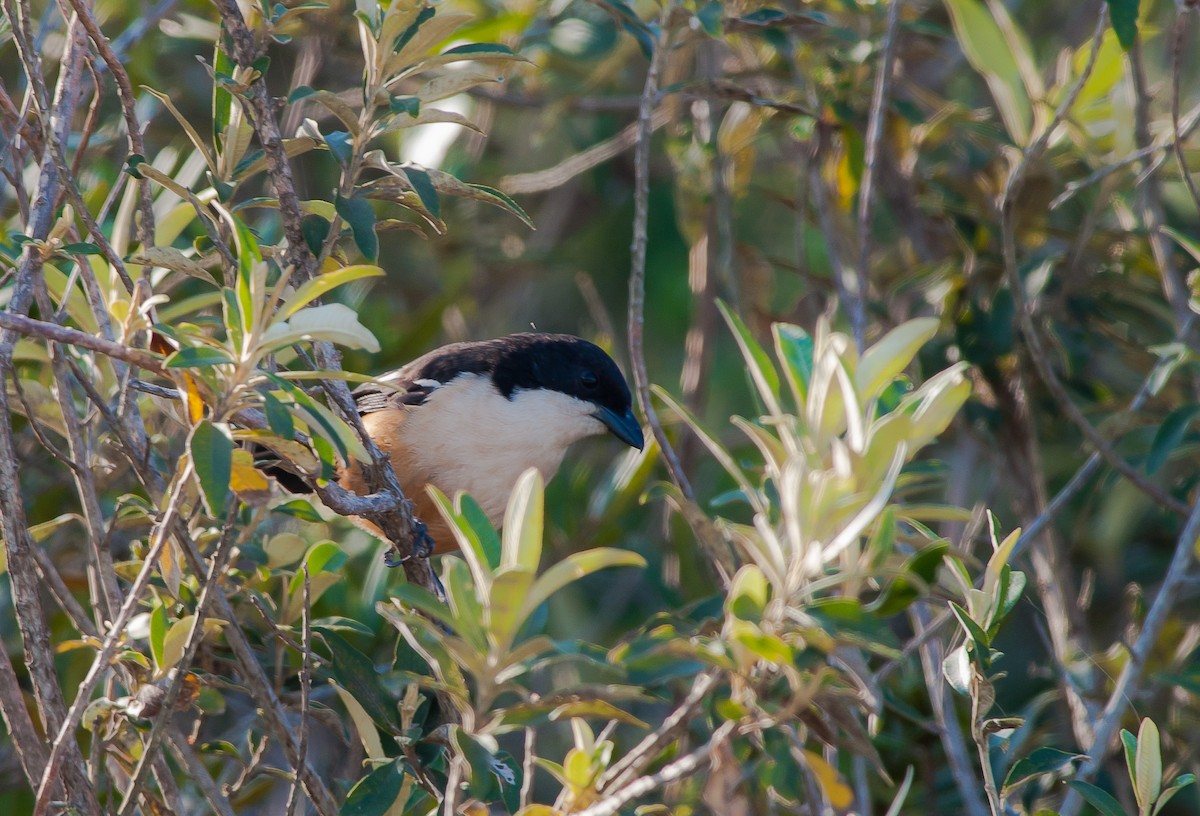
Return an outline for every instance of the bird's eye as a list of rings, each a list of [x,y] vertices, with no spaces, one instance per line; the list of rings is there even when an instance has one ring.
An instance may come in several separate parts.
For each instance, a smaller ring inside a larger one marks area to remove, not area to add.
[[[593,371],[584,371],[579,376],[579,384],[585,389],[590,390],[594,388],[598,385],[598,377]]]

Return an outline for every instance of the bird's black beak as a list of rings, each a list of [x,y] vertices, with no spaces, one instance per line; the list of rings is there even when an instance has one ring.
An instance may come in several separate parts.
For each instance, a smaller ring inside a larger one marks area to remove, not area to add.
[[[639,422],[630,408],[623,413],[618,413],[612,409],[604,406],[599,406],[592,414],[607,427],[612,434],[625,443],[640,450],[644,449],[644,436]]]

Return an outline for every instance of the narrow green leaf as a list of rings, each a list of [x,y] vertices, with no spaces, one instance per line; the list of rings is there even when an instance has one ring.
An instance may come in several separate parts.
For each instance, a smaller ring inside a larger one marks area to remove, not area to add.
[[[769,357],[742,320],[722,301],[718,300],[718,308],[733,332],[754,384],[769,412],[773,415],[778,415],[782,412],[779,403],[779,382],[778,375]]]
[[[1153,720],[1147,717],[1142,720],[1138,733],[1136,757],[1137,768],[1135,792],[1140,806],[1145,811],[1150,809],[1160,796],[1162,787],[1162,762],[1159,730]]]
[[[410,165],[405,165],[401,170],[411,186],[418,195],[424,208],[435,218],[440,218],[440,199],[429,173],[424,169]]]
[[[498,570],[502,556],[502,547],[499,535],[483,509],[475,499],[468,494],[463,494],[460,502],[462,514],[478,537],[482,554],[486,560],[487,568],[492,571]]]
[[[1022,757],[1010,768],[1003,785],[1003,793],[1006,797],[1009,791],[1039,776],[1060,771],[1074,762],[1086,759],[1086,755],[1067,752],[1048,747],[1036,748],[1028,757]]]
[[[1132,733],[1125,729],[1121,729],[1120,736],[1124,752],[1129,775],[1135,789],[1138,785],[1137,773],[1138,769],[1136,758],[1137,752],[1137,739]]]
[[[93,242],[75,242],[62,245],[62,251],[68,254],[91,255],[98,255],[102,254],[101,248]]]
[[[340,635],[330,630],[322,630],[321,637],[329,648],[331,655],[330,669],[334,677],[363,707],[375,723],[390,734],[399,735],[401,730],[395,704],[382,688],[379,676],[371,660]]]
[[[398,600],[404,605],[411,607],[448,628],[452,627],[454,620],[448,608],[443,604],[428,591],[418,585],[405,583],[392,587],[389,591],[394,601]]]
[[[223,153],[226,147],[223,143],[223,137],[231,121],[233,98],[222,82],[213,82],[212,113],[213,139],[218,151]],[[220,35],[216,40],[213,62],[214,75],[231,76],[235,67],[232,59],[222,47],[222,43],[228,42],[228,33],[222,24]]]
[[[406,765],[401,757],[377,767],[357,782],[348,795],[339,812],[339,816],[383,816],[395,812],[399,812],[398,807],[405,803],[397,801],[402,791]]]
[[[490,801],[498,795],[497,779],[493,772],[494,757],[482,744],[464,731],[461,727],[456,726],[451,731],[452,739],[457,749],[468,764],[468,790],[473,797],[482,801]]]
[[[1200,405],[1186,405],[1172,411],[1163,421],[1157,430],[1145,462],[1145,468],[1148,474],[1156,473],[1181,444],[1192,421],[1200,412]]]
[[[644,568],[646,563],[643,557],[634,552],[612,548],[598,548],[581,552],[574,553],[551,567],[534,582],[525,600],[521,615],[522,620],[528,618],[539,605],[560,589],[584,576],[602,569],[626,566]]]
[[[164,640],[168,629],[165,606],[159,602],[153,609],[150,616],[150,647],[155,666],[161,670],[163,666]]]
[[[208,347],[192,347],[182,349],[170,355],[165,362],[165,368],[197,368],[223,364],[230,364],[235,361],[224,351]]]
[[[303,499],[294,499],[272,508],[272,512],[277,512],[288,515],[302,520],[316,523],[323,521],[322,517],[315,509],[310,502]]]
[[[795,325],[784,323],[775,323],[772,328],[775,341],[776,354],[783,365],[783,371],[795,398],[798,412],[803,413],[813,369],[814,342],[811,336],[803,329]]]
[[[1197,777],[1194,774],[1188,773],[1178,777],[1162,792],[1157,801],[1152,812],[1151,816],[1157,816],[1161,810],[1179,791],[1195,782]]]
[[[527,614],[524,603],[535,580],[534,572],[521,568],[508,568],[500,571],[492,579],[487,609],[487,633],[493,644],[501,651],[507,651],[512,644]]]
[[[996,102],[997,108],[1011,138],[1019,145],[1028,144],[1033,120],[1032,105],[1025,87],[1017,61],[999,25],[986,5],[980,0],[944,0],[959,44],[968,61],[984,78]]]
[[[1078,780],[1071,780],[1066,783],[1076,791],[1090,804],[1100,812],[1101,816],[1127,816],[1125,809],[1113,796],[1097,786]]]
[[[443,562],[443,583],[453,621],[451,625],[455,633],[468,642],[468,647],[476,652],[471,661],[482,663],[487,649],[487,639],[485,631],[485,601],[480,597],[482,593],[472,582],[471,571],[462,560],[450,558]]]
[[[309,213],[302,218],[301,225],[301,231],[306,245],[315,256],[320,256],[324,243],[328,236],[331,226],[329,220],[320,215],[313,213]]]
[[[741,567],[735,575],[729,593],[728,609],[734,617],[748,621],[758,621],[762,616],[769,598],[769,584],[761,569],[751,563]]]
[[[188,448],[192,459],[194,472],[208,513],[215,518],[222,514],[229,488],[232,471],[232,457],[234,445],[230,428],[224,423],[214,423],[208,420],[202,420],[193,428],[188,441]]]
[[[344,198],[339,194],[335,199],[335,210],[350,226],[355,243],[364,257],[374,263],[378,258],[378,239],[375,232],[376,216],[374,209],[366,199],[357,197]]]
[[[294,439],[295,433],[294,420],[290,411],[270,392],[263,392],[262,396],[264,412],[267,419],[268,425],[272,432],[284,439],[290,440]]]
[[[507,568],[518,567],[535,574],[539,566],[542,548],[544,493],[543,477],[536,468],[528,468],[519,478],[512,492],[506,511],[502,540],[502,553],[501,566]]]
[[[1139,0],[1106,0],[1109,7],[1111,25],[1123,49],[1127,51],[1131,48],[1136,40],[1138,32],[1137,24],[1139,8]]]
[[[869,400],[878,396],[888,384],[910,364],[918,351],[936,334],[939,326],[939,319],[930,317],[911,320],[896,327],[865,351],[858,365],[855,375],[857,390],[863,400]]]
[[[297,311],[334,288],[356,280],[384,275],[384,269],[374,265],[352,265],[330,272],[322,274],[308,281],[293,293],[279,308],[279,315],[284,319],[291,317]]]
[[[990,638],[982,627],[972,619],[966,610],[952,600],[949,604],[953,613],[975,647],[975,653],[979,656],[984,656],[990,646]]]

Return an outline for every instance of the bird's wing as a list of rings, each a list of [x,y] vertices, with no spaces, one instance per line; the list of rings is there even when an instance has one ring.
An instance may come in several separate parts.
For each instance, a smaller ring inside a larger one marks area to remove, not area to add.
[[[403,368],[399,371],[376,382],[366,383],[355,389],[353,393],[358,413],[362,416],[385,410],[418,406],[424,403],[432,392],[441,385],[437,381],[425,379],[411,379],[403,375]]]

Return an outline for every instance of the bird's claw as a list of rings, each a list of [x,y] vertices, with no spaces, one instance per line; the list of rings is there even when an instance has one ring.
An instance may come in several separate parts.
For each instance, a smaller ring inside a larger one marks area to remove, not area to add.
[[[411,558],[427,559],[433,555],[435,547],[435,543],[429,534],[426,525],[418,519],[414,519],[414,540],[412,546],[412,551],[410,555],[402,555],[399,549],[393,543],[384,553],[384,564],[389,568],[399,567]]]

